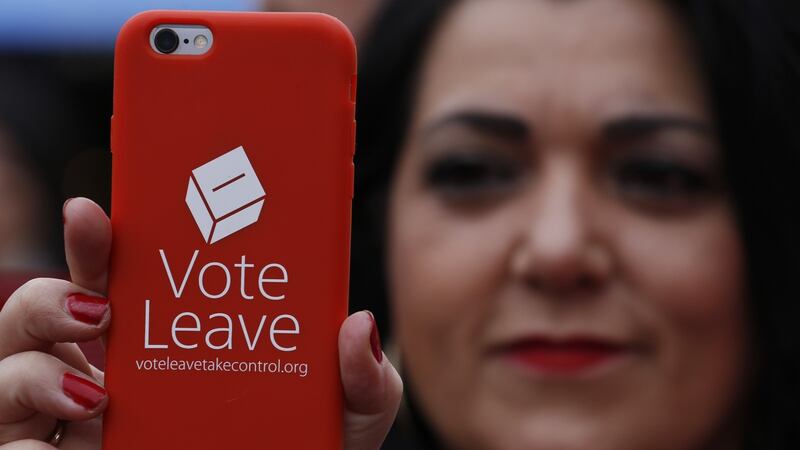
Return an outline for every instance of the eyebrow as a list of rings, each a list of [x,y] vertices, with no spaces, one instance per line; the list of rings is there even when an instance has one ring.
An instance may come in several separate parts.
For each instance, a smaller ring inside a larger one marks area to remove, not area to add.
[[[612,141],[620,141],[645,138],[664,131],[675,129],[688,131],[706,136],[712,134],[712,128],[707,122],[689,117],[673,115],[643,114],[625,116],[608,121],[602,128],[603,136]],[[518,141],[523,141],[529,138],[532,133],[532,128],[522,119],[509,114],[466,110],[447,115],[424,128],[423,135],[435,132],[440,129],[452,126],[463,126],[482,133]]]
[[[647,137],[663,131],[674,129],[689,131],[706,136],[711,134],[713,128],[706,122],[688,117],[673,115],[632,115],[613,120],[605,124],[603,128],[603,135],[607,138],[614,141],[635,139]]]
[[[482,133],[518,141],[526,140],[531,135],[531,129],[527,123],[520,118],[507,114],[478,111],[461,111],[446,116],[425,127],[422,133],[427,134],[434,132],[440,129],[452,126],[463,126]]]

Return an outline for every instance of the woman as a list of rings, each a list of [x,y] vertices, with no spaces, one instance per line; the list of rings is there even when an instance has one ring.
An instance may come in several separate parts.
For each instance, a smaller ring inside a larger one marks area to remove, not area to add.
[[[358,192],[375,193],[363,202],[355,223],[371,217],[375,229],[386,216],[386,235],[355,243],[358,249],[375,249],[362,266],[355,258],[354,282],[371,281],[363,299],[386,297],[390,300],[394,340],[402,358],[411,422],[429,447],[464,449],[657,449],[798,448],[795,380],[799,377],[791,281],[798,277],[797,200],[787,199],[800,152],[796,124],[800,70],[795,39],[800,16],[777,1],[573,1],[466,1],[398,2],[386,13],[362,58]],[[367,261],[386,260],[386,270],[365,269]],[[369,275],[387,273],[386,281]],[[407,436],[407,427],[393,434]]]
[[[367,277],[360,251],[373,251],[386,261],[386,295],[391,301],[393,332],[409,387],[407,422],[422,438],[406,448],[588,449],[797,449],[796,418],[791,412],[798,398],[790,383],[798,377],[789,283],[798,273],[796,231],[783,222],[797,207],[778,198],[797,164],[797,140],[788,122],[794,117],[797,74],[785,64],[786,49],[773,4],[753,1],[727,8],[709,0],[690,4],[651,0],[483,0],[407,2],[390,3],[363,58],[359,189],[363,193],[356,224],[368,218],[379,233],[354,243],[354,301],[382,294],[384,279]],[[393,413],[395,396],[379,396],[373,383],[351,384],[359,368],[381,380],[380,389],[399,386],[386,364],[365,364],[371,325],[362,313],[345,321],[341,335],[343,378],[351,409],[379,416],[348,414],[348,449],[375,447]],[[102,291],[109,236],[105,220],[86,200],[74,200],[65,207],[68,260],[77,285]],[[24,326],[34,330],[55,312],[40,311],[28,322],[14,312],[62,298],[67,289],[51,281],[38,281],[16,295],[18,308],[0,314],[0,343]],[[18,374],[37,364],[18,349],[0,363]],[[28,402],[41,421],[52,427],[53,410]],[[392,30],[409,40],[383,46],[379,36],[397,39]],[[21,375],[0,377],[2,385],[23,384]],[[97,430],[91,429],[81,444],[97,444]],[[66,439],[84,427],[75,421],[68,425]],[[52,342],[64,337],[26,332]],[[12,410],[8,401],[0,404],[0,414]],[[354,444],[360,431],[370,437]]]

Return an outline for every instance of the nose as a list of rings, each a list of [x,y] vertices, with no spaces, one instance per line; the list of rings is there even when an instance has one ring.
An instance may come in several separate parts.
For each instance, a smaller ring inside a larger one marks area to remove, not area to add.
[[[550,296],[560,297],[585,295],[597,292],[606,284],[612,269],[612,259],[610,250],[595,227],[595,214],[599,205],[593,202],[592,186],[578,170],[565,161],[547,169],[532,187],[530,208],[522,220],[521,233],[511,254],[511,270],[514,277],[522,281],[529,287]]]

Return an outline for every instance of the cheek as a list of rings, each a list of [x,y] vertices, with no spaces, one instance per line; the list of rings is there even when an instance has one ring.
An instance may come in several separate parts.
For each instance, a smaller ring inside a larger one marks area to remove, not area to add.
[[[483,322],[492,302],[486,300],[494,297],[498,284],[502,282],[504,274],[504,258],[509,239],[508,225],[501,214],[473,219],[458,217],[437,205],[435,199],[398,199],[393,210],[390,233],[390,256],[389,264],[392,301],[399,330],[403,339],[415,336],[421,341],[433,338],[452,339],[455,334],[460,339],[473,332]]]
[[[745,312],[746,285],[741,239],[730,213],[720,210],[683,223],[665,222],[626,227],[620,248],[626,264],[623,268],[629,285],[639,300],[630,306],[647,329],[655,355],[651,368],[665,394],[672,393],[664,409],[676,412],[686,408],[694,409],[697,418],[710,420],[724,414],[741,390],[746,362],[749,334]]]
[[[676,327],[684,328],[688,331],[721,325],[721,321],[742,317],[744,287],[743,256],[740,238],[731,214],[726,209],[707,212],[702,217],[680,223],[664,221],[635,224],[624,229],[619,238],[622,268],[627,273],[628,283],[645,297],[652,300],[652,306]]]
[[[488,214],[470,216],[447,210],[432,195],[398,195],[393,203],[391,219],[389,273],[395,337],[402,352],[405,372],[418,394],[422,408],[435,416],[434,421],[439,424],[459,422],[462,413],[470,408],[472,399],[470,390],[479,384],[482,338],[495,310],[497,293],[506,278],[506,251],[511,245],[513,227],[509,224],[510,212],[500,209]],[[462,403],[452,402],[454,398],[462,399]]]

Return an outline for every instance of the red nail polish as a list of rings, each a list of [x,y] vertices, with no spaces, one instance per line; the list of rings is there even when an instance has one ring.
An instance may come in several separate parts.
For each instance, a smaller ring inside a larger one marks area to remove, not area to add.
[[[62,384],[62,388],[65,395],[81,406],[89,410],[96,408],[106,397],[105,389],[86,379],[67,372],[63,375]]]
[[[66,218],[64,213],[68,203],[73,200],[73,198],[69,198],[63,203],[62,210],[62,221],[65,225],[66,223]]]
[[[372,323],[372,327],[370,335],[370,342],[373,355],[378,363],[381,363],[383,359],[383,355],[380,338],[376,321],[373,314],[369,311],[367,311],[371,319]]]
[[[98,325],[102,320],[105,315],[108,308],[108,298],[91,296],[79,293],[68,295],[66,301],[66,305],[69,312],[74,318],[82,322],[92,325]]]

